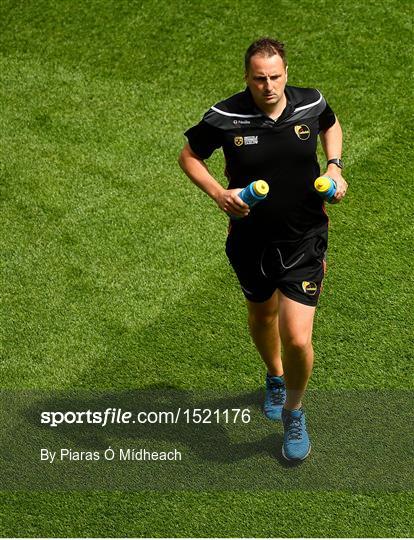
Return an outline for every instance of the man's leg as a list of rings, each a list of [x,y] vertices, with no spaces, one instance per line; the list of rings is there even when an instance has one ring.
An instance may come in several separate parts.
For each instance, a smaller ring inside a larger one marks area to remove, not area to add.
[[[301,401],[307,385],[313,366],[313,358],[312,335],[315,307],[304,305],[288,298],[279,291],[279,328],[283,349],[283,364],[285,372],[286,389],[287,393],[286,402],[281,414],[284,427],[284,437],[282,449],[282,454],[287,460],[302,461],[309,455],[311,448],[310,440],[307,431],[305,417]]]
[[[268,374],[272,376],[283,376],[283,369],[281,357],[281,342],[279,332],[279,322],[278,311],[279,303],[278,292],[276,291],[268,301],[258,303],[247,300],[248,314],[248,322],[251,336],[261,357],[267,366]]]
[[[287,397],[285,408],[289,410],[301,408],[301,400],[306,388],[313,366],[313,355],[312,336],[314,315],[316,308],[299,303],[286,297],[279,290],[278,294],[279,300],[279,328],[280,336],[283,346],[283,365],[287,391]]]
[[[286,393],[281,356],[281,345],[279,333],[278,308],[278,296],[276,291],[270,299],[264,302],[258,303],[247,301],[248,307],[248,319],[251,336],[259,352],[267,367],[266,386],[265,398],[263,408],[264,413],[267,418],[273,421],[282,420],[282,410],[285,403]]]

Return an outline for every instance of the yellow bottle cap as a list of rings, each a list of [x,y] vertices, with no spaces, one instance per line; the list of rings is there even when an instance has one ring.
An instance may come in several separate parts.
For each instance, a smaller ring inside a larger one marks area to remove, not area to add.
[[[325,176],[321,176],[316,179],[314,183],[315,188],[317,191],[322,193],[328,191],[331,186],[331,179]]]
[[[258,180],[254,183],[253,188],[257,195],[262,196],[266,196],[269,191],[269,186],[266,181],[262,180]]]

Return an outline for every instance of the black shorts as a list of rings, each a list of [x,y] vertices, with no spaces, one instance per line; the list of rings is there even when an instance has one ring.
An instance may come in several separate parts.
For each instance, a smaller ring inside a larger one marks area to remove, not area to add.
[[[237,235],[230,232],[226,244],[226,254],[237,276],[244,294],[247,299],[253,302],[263,302],[269,299],[277,288],[289,298],[305,305],[316,306],[320,295],[325,272],[328,231],[324,230],[313,236],[297,242],[284,243],[266,242],[261,241],[258,237],[254,238]]]

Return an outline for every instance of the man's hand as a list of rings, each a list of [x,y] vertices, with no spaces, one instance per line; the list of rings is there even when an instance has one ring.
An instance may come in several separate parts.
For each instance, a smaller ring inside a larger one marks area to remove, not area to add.
[[[340,202],[344,197],[346,193],[348,188],[348,184],[342,176],[341,171],[336,165],[330,166],[326,172],[321,176],[329,176],[335,181],[336,185],[336,192],[331,202],[333,204]]]
[[[245,217],[249,214],[250,210],[248,205],[242,201],[238,195],[242,190],[241,188],[227,190],[224,189],[220,191],[218,195],[215,198],[217,205],[225,212],[229,215],[240,217]]]

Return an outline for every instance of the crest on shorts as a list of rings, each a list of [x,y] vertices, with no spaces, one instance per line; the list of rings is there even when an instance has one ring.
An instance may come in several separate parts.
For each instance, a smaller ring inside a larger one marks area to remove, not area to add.
[[[234,143],[236,146],[240,146],[243,145],[244,140],[242,136],[235,136],[234,139]]]
[[[307,294],[312,296],[316,294],[317,290],[317,284],[314,282],[303,281],[302,284],[303,291]]]
[[[308,140],[310,136],[310,128],[306,125],[302,124],[304,125],[296,125],[294,126],[294,130],[299,139],[304,140]]]

